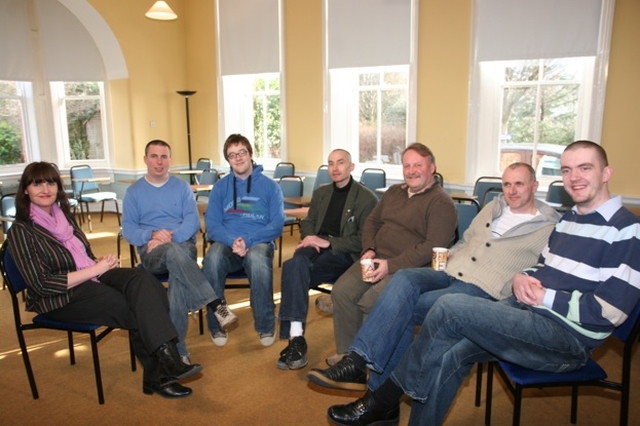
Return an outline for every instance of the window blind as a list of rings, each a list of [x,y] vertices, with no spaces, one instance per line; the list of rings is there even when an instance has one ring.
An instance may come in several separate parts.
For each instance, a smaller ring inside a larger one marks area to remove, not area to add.
[[[230,75],[259,74],[280,71],[279,0],[218,0],[218,29],[221,75]]]
[[[474,0],[474,6],[477,10],[475,26],[477,45],[477,61],[514,60],[586,56],[597,55],[602,0]]]
[[[410,63],[411,54],[411,0],[326,0],[327,10],[326,28],[328,39],[328,68],[344,68],[378,66],[401,65]]]

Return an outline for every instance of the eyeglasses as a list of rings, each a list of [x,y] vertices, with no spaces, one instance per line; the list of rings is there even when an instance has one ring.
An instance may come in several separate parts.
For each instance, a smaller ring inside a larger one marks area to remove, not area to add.
[[[244,149],[242,150],[241,150],[236,153],[229,153],[228,152],[227,157],[229,160],[233,160],[237,157],[243,157],[247,155],[248,153],[248,151]]]

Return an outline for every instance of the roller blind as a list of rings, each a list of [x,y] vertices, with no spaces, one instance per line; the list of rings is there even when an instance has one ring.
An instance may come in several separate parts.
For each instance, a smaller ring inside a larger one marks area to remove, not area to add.
[[[328,68],[343,68],[377,66],[401,65],[410,63],[411,41],[411,0],[327,0]]]
[[[602,0],[474,0],[476,10],[477,61],[512,60],[586,56],[593,56],[597,55]]]
[[[221,75],[233,75],[256,74],[278,72],[280,67],[279,6],[278,0],[218,0],[218,21]]]

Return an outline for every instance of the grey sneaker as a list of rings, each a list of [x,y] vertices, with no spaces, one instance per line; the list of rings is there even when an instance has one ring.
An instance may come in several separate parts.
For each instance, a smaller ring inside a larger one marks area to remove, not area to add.
[[[221,328],[224,329],[229,325],[235,323],[238,319],[236,315],[230,310],[227,304],[223,301],[215,310],[214,314],[219,323]]]
[[[271,332],[267,333],[259,333],[259,338],[262,345],[266,347],[273,345],[275,341],[276,336],[275,329],[275,325],[273,329]]]
[[[333,303],[330,295],[321,295],[316,298],[315,303],[316,308],[321,311],[329,314],[333,314]]]
[[[213,342],[216,346],[224,346],[226,345],[228,340],[228,336],[226,331],[221,331],[211,334],[210,332],[210,336]]]
[[[280,353],[280,357],[277,363],[277,368],[284,370],[292,370],[299,369],[307,365],[308,362],[306,352],[307,354],[307,346],[306,341],[303,336],[297,336],[290,340],[288,346]]]

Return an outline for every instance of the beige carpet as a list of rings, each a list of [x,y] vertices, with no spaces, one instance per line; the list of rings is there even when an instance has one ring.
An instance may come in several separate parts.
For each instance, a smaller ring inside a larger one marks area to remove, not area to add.
[[[317,312],[312,304],[317,295],[312,295],[306,336],[309,346],[309,366],[297,371],[280,371],[275,366],[279,353],[286,344],[278,340],[271,348],[262,347],[253,328],[253,318],[248,303],[248,290],[235,289],[226,291],[226,296],[240,322],[229,332],[229,344],[222,348],[214,346],[207,334],[199,336],[196,317],[191,323],[187,343],[193,361],[204,365],[203,374],[188,383],[195,393],[186,399],[173,400],[144,395],[141,390],[141,371],[131,372],[128,361],[127,333],[121,331],[115,332],[99,345],[106,404],[98,405],[88,340],[82,337],[76,339],[77,365],[69,366],[65,334],[51,331],[30,331],[26,335],[40,395],[40,400],[32,400],[14,329],[8,292],[0,292],[0,373],[2,377],[0,388],[0,423],[4,425],[116,425],[180,424],[199,425],[327,425],[326,410],[330,405],[349,402],[359,395],[344,391],[333,391],[310,385],[305,376],[310,367],[324,367],[324,358],[334,352],[332,319]],[[569,424],[569,403],[568,390],[528,391],[523,404],[522,425]],[[578,423],[584,425],[616,424],[618,420],[619,398],[617,394],[596,389],[583,391],[579,406]],[[484,394],[482,407],[478,408],[473,405],[476,377],[474,372],[463,386],[448,416],[446,425],[484,425]],[[117,223],[113,214],[101,225],[98,215],[94,215],[93,248],[97,255],[116,252]],[[511,423],[512,404],[497,379],[494,388],[493,425],[507,425]],[[640,424],[640,410],[637,406],[640,385],[638,367],[634,372],[631,400],[631,424]],[[295,231],[293,238],[285,233],[283,259],[290,257],[297,238]],[[606,352],[605,365],[617,363],[620,355],[615,350]],[[401,406],[401,424],[407,424],[410,408],[408,400]],[[276,261],[274,283],[277,302],[279,298],[280,270]],[[124,245],[123,265],[128,265],[128,251]],[[614,369],[611,373],[615,378],[620,372]],[[535,397],[541,394],[550,395],[545,398]]]

